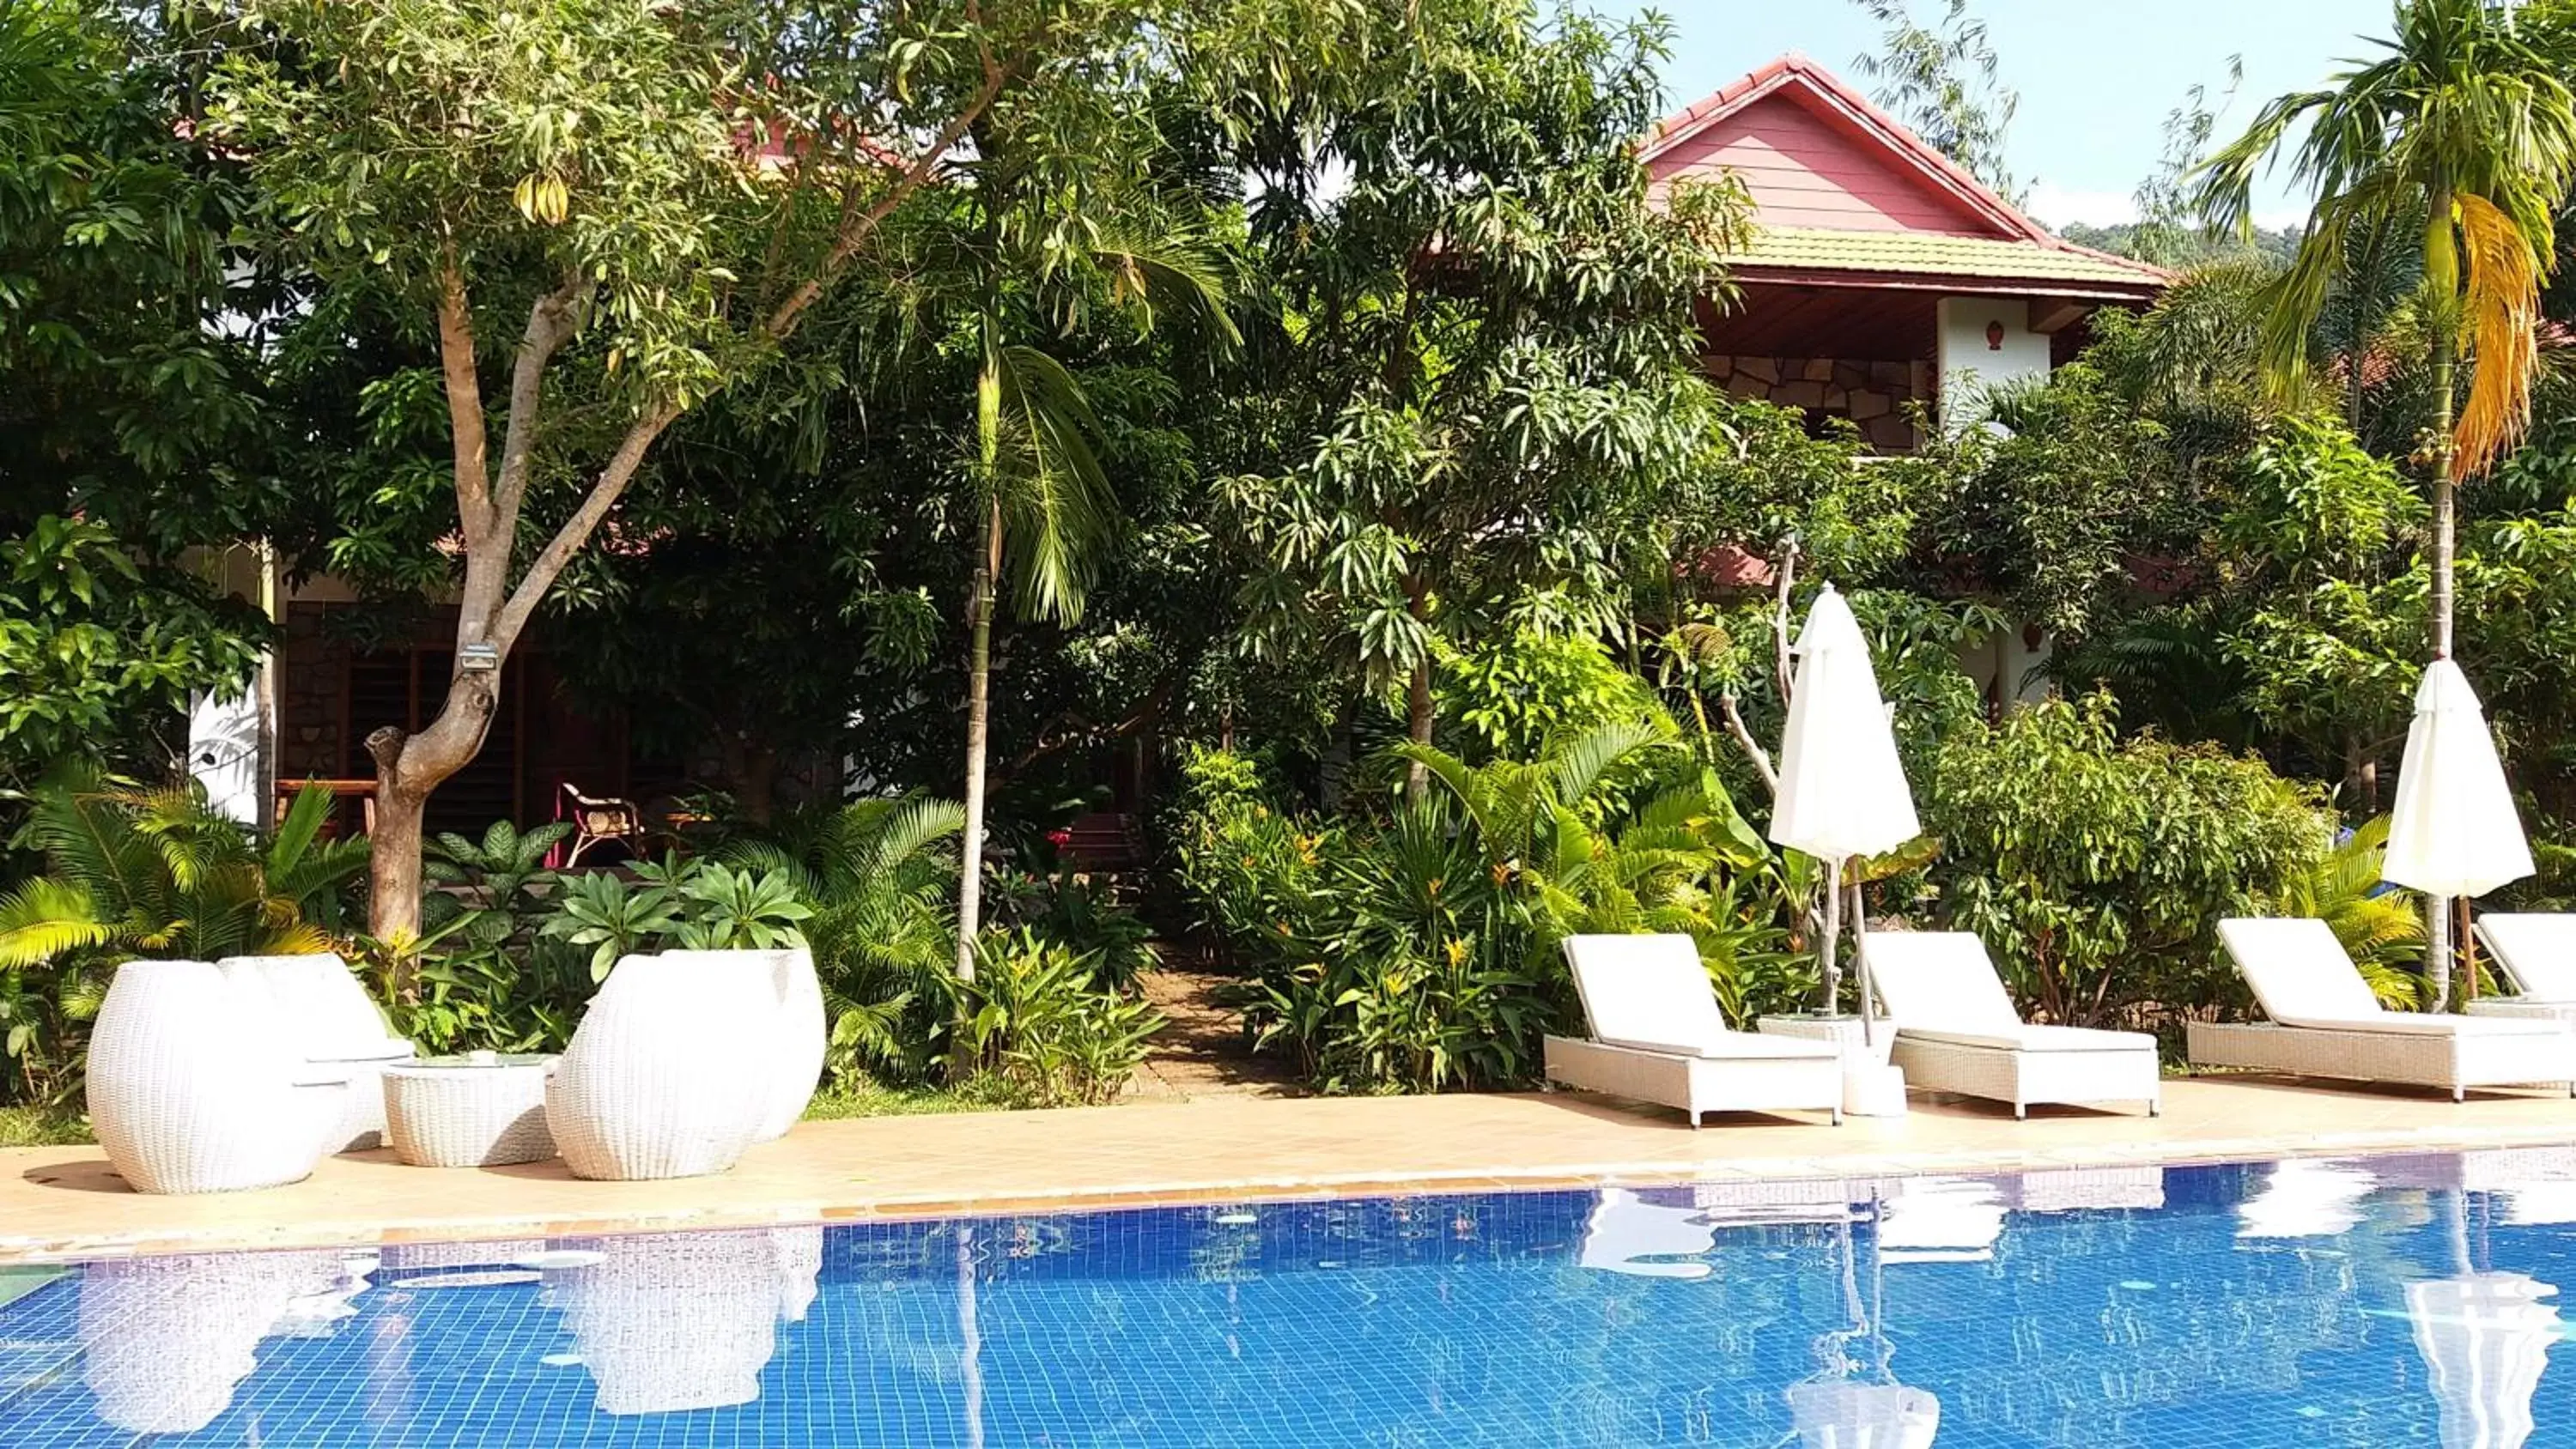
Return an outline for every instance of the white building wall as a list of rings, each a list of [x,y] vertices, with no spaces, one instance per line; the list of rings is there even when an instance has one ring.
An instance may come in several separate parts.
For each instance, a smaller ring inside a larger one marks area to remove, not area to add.
[[[1937,302],[1936,361],[1940,383],[1940,411],[1945,420],[1964,416],[1976,397],[1999,387],[2031,378],[2045,379],[2051,371],[2051,337],[2030,329],[2030,305],[2027,299],[1976,297],[1943,297]],[[1990,329],[2001,326],[1999,339]]]
[[[265,751],[266,732],[256,686],[230,698],[200,696],[191,710],[187,759],[188,771],[205,790],[211,809],[228,818],[253,827],[266,826]]]

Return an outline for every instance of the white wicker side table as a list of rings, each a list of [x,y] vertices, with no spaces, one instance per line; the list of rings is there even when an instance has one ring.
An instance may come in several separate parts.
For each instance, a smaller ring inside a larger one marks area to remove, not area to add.
[[[558,1057],[477,1052],[466,1056],[421,1059],[386,1066],[383,1073],[388,1139],[402,1161],[411,1165],[437,1167],[495,1166],[541,1160],[557,1153],[545,1119],[545,1085]]]
[[[1888,1063],[1895,1032],[1894,1023],[1880,1019],[1870,1024],[1866,1034],[1860,1017],[1800,1015],[1768,1015],[1757,1019],[1757,1030],[1763,1034],[1833,1042],[1843,1051],[1845,1115],[1875,1117],[1905,1116],[1908,1110],[1902,1071]]]

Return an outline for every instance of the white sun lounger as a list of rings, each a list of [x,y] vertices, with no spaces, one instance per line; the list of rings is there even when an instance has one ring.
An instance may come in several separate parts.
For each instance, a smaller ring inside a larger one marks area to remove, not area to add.
[[[1687,935],[1588,935],[1568,937],[1563,947],[1592,1031],[1590,1040],[1550,1036],[1543,1043],[1546,1077],[1565,1086],[1683,1109],[1696,1128],[1707,1111],[1824,1111],[1839,1125],[1843,1090],[1840,1050],[1830,1043],[1738,1032],[1727,1029],[1695,944]]]
[[[1890,1061],[1902,1069],[1910,1086],[2011,1103],[2018,1119],[2035,1103],[2094,1105],[2110,1102],[2140,1102],[2151,1116],[2161,1111],[2161,1072],[2153,1035],[2023,1022],[1979,938],[1966,932],[1879,932],[1866,935],[1862,947],[1877,995],[1886,1006],[1895,1029]]]
[[[2269,1019],[2264,1024],[2189,1022],[2187,1056],[2196,1065],[2229,1066],[2371,1082],[2448,1088],[2456,1102],[2472,1087],[2549,1084],[2576,1087],[2576,1038],[2562,1022],[2393,1012],[2382,1007],[2328,925],[2313,918],[2236,919],[2221,922],[2220,937]]]
[[[2499,913],[2478,915],[2474,930],[2517,995],[2480,998],[2467,1003],[2464,1009],[2473,1016],[2534,1018],[2576,1023],[2576,915],[2545,913]]]

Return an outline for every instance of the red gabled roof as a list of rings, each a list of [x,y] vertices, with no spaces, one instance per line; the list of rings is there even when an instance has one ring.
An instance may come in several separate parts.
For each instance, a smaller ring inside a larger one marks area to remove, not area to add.
[[[1791,51],[1658,124],[1640,153],[1651,172],[1657,159],[1704,132],[1776,95],[1822,113],[1873,144],[1890,168],[1979,219],[2000,236],[2047,244],[2060,243],[2043,227],[1876,106],[1867,97],[1806,55]]]
[[[1770,210],[1772,239],[1741,260],[1753,266],[1796,264],[1793,254],[1816,249],[1818,265],[1857,265],[1801,238],[1848,238],[1840,249],[1901,247],[1909,236],[1921,247],[1990,248],[1970,271],[1990,272],[2025,246],[2058,255],[2056,264],[2033,262],[2052,274],[2070,264],[2117,276],[2125,287],[2159,288],[2168,278],[2157,268],[2064,241],[1902,125],[1834,73],[1800,53],[1784,55],[1659,123],[1641,146],[1641,158],[1657,181],[1703,168],[1736,170],[1754,194],[1757,227]],[[1922,270],[1900,258],[1888,263],[1888,271]]]

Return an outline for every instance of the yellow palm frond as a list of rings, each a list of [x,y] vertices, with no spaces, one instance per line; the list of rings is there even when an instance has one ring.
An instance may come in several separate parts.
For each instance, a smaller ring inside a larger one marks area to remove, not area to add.
[[[114,939],[115,927],[100,918],[90,895],[76,886],[42,877],[28,881],[0,901],[0,967],[38,965],[71,950],[105,944]]]
[[[307,955],[324,953],[336,949],[337,943],[330,933],[318,925],[299,921],[291,926],[273,931],[261,939],[261,954],[286,955]]]
[[[2468,275],[2463,322],[2464,342],[2475,351],[2475,372],[2470,394],[2456,430],[2451,473],[2455,482],[2482,473],[2517,443],[2529,424],[2532,386],[2538,363],[2537,333],[2540,261],[2526,233],[2496,204],[2470,192],[2458,195],[2457,218],[2465,244]]]

